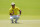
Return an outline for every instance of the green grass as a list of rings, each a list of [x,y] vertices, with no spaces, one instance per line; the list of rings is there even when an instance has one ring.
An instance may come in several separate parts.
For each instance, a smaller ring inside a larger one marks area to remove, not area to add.
[[[35,21],[37,20],[23,20],[22,22],[22,20],[18,23],[17,24],[15,23],[11,24],[10,20],[0,20],[0,27],[40,27],[40,20]]]
[[[11,18],[9,16],[9,10],[11,6],[11,3],[14,2],[15,2],[16,6],[20,8],[22,10],[22,14],[20,18],[20,20],[40,20],[40,0],[0,0],[0,20],[7,20],[5,19],[10,20],[7,18]]]
[[[0,0],[0,27],[40,27],[40,0]],[[22,13],[20,17],[20,19],[18,20],[19,21],[19,24],[11,24],[10,20],[9,9],[10,9],[11,5],[12,2],[15,2],[16,6],[19,7],[21,9]],[[20,20],[20,21],[19,20]]]
[[[40,20],[40,16],[33,16],[29,15],[31,16],[27,15],[21,15],[19,19],[20,20]],[[7,14],[0,14],[1,18],[0,16],[0,20],[10,20],[10,16]]]

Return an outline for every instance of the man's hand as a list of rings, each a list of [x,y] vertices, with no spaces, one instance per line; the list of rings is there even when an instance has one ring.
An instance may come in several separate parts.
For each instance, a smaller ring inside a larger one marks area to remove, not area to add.
[[[20,16],[19,14],[18,16]]]
[[[14,10],[12,14],[11,12],[10,15],[13,15],[14,14]]]
[[[13,13],[10,13],[10,15],[13,15]]]

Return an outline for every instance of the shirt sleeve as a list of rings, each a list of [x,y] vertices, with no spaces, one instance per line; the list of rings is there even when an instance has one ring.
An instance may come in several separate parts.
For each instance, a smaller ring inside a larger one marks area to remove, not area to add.
[[[11,13],[11,7],[9,10],[9,13]]]
[[[21,9],[17,8],[18,11]]]

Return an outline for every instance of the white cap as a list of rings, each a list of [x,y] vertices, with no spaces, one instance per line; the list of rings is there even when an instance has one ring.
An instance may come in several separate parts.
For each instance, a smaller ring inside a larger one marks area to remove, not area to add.
[[[13,3],[12,1],[11,5],[15,5],[14,1]]]

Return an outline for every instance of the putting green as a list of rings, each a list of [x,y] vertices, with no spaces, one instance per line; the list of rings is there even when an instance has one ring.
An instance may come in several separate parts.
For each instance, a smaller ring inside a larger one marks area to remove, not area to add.
[[[11,20],[0,20],[0,27],[40,27],[40,20],[21,20],[17,21],[20,22],[16,24],[16,23],[11,24],[10,21]]]
[[[40,0],[0,0],[0,27],[40,27]],[[9,18],[10,20],[9,13],[9,8],[11,7],[11,3],[14,2],[15,2],[16,6],[20,8],[18,9],[21,9],[22,13],[19,21],[18,22],[20,23],[16,24],[11,24]]]

